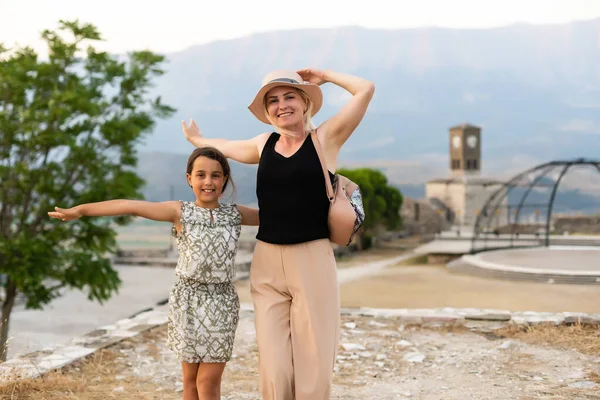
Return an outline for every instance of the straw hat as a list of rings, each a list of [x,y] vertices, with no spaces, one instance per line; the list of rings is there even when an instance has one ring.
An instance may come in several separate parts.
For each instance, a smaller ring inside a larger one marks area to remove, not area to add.
[[[254,116],[262,122],[271,125],[266,117],[266,113],[264,105],[264,98],[268,91],[275,87],[284,86],[293,87],[304,91],[311,100],[313,104],[311,117],[315,115],[321,108],[323,101],[323,95],[320,86],[316,84],[308,82],[304,82],[299,74],[293,71],[285,70],[277,70],[269,73],[263,78],[262,86],[257,93],[253,101],[247,108],[254,114]]]

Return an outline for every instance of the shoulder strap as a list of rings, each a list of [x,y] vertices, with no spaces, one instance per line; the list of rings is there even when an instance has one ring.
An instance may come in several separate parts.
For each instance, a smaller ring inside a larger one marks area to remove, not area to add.
[[[281,135],[277,132],[275,131],[270,134],[268,139],[267,140],[267,144],[268,142],[270,146],[273,146],[274,144],[278,139]]]
[[[327,196],[329,201],[333,203],[334,199],[334,194],[333,189],[329,175],[329,172],[326,165],[318,137],[315,129],[314,131],[311,131],[311,138],[321,164],[323,171],[325,180]]]

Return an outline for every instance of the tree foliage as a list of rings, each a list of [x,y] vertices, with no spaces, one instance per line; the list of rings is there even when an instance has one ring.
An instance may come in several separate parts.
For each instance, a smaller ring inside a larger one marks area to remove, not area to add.
[[[118,288],[120,281],[107,256],[116,250],[114,223],[123,224],[129,221],[127,217],[114,219],[93,218],[65,224],[50,220],[47,214],[55,205],[68,206],[116,198],[141,198],[142,179],[135,174],[137,160],[136,145],[153,127],[156,119],[169,116],[174,110],[151,96],[152,80],[163,73],[161,66],[165,57],[146,51],[133,52],[122,58],[94,49],[93,44],[102,38],[94,26],[76,21],[60,21],[57,29],[43,31],[42,37],[48,47],[48,57],[44,60],[30,48],[10,49],[0,44],[0,277],[2,308],[2,326],[0,340],[0,352],[4,358],[10,313],[18,293],[25,297],[27,308],[40,308],[59,295],[62,288],[86,289],[90,299],[101,301],[108,299]]]
[[[397,229],[401,224],[401,220],[399,211],[402,204],[403,198],[400,192],[397,188],[388,185],[387,177],[379,170],[364,168],[357,169],[339,169],[338,173],[345,176],[354,182],[359,185],[363,199],[363,203],[366,215],[362,230],[368,235],[372,234],[376,228],[382,226],[389,230]]]

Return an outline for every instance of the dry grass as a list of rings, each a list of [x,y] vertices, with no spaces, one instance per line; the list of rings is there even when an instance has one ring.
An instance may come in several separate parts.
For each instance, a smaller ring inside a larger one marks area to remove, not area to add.
[[[426,255],[417,255],[417,256],[407,259],[401,262],[394,265],[395,267],[406,266],[424,266],[428,264],[428,256]],[[431,264],[428,266],[433,266],[436,264]],[[440,266],[442,265],[438,265],[436,266]]]
[[[395,257],[403,254],[405,252],[397,249],[373,248],[356,253],[351,253],[347,255],[339,256],[336,261],[338,269],[348,268],[361,266],[367,263],[379,261],[389,258]]]
[[[595,372],[589,372],[587,378],[591,381],[600,384],[600,373],[593,371]]]
[[[530,344],[541,346],[549,346],[567,350],[571,349],[592,356],[600,357],[600,327],[588,324],[563,325],[557,326],[550,324],[541,324],[529,326],[508,326],[495,332],[495,334],[508,338],[512,338]],[[588,380],[600,384],[600,371],[588,370],[586,378]]]
[[[0,386],[0,399],[78,399],[82,398],[91,399],[99,399],[107,397],[105,393],[94,396],[95,389],[101,381],[104,385],[114,374],[114,354],[109,351],[102,350],[85,360],[78,362],[63,370],[55,371],[49,373],[40,378],[14,381]]]
[[[111,399],[130,400],[180,399],[180,394],[173,391],[162,390],[155,384],[147,380],[135,377],[125,376],[119,377],[119,372],[130,368],[120,354],[119,350],[134,347],[134,341],[125,341],[108,348],[101,350],[86,358],[78,361],[65,368],[47,373],[40,378],[14,381],[0,385],[0,400],[75,400],[106,400]],[[161,334],[150,331],[142,336],[151,343],[153,335]],[[151,345],[148,351],[158,359],[158,348]]]
[[[495,332],[495,334],[503,337],[512,338],[531,344],[556,347],[562,349],[573,349],[587,355],[596,356],[600,356],[600,330],[598,326],[582,324],[556,326],[553,324],[540,324],[528,326],[508,326]]]

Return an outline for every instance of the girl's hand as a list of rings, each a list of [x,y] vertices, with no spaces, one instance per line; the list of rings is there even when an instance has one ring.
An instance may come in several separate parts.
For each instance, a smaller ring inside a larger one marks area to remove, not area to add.
[[[53,218],[62,220],[63,221],[69,221],[79,219],[82,215],[80,211],[75,207],[67,209],[63,209],[55,206],[55,212],[48,212],[48,215]]]
[[[316,84],[321,85],[327,81],[325,77],[325,71],[314,69],[306,68],[308,69],[301,69],[296,72],[301,76],[304,81]]]
[[[190,117],[190,122],[189,127],[183,119],[182,122],[182,129],[185,136],[187,140],[191,142],[196,139],[202,138],[202,134],[197,125],[195,121],[191,118]]]

